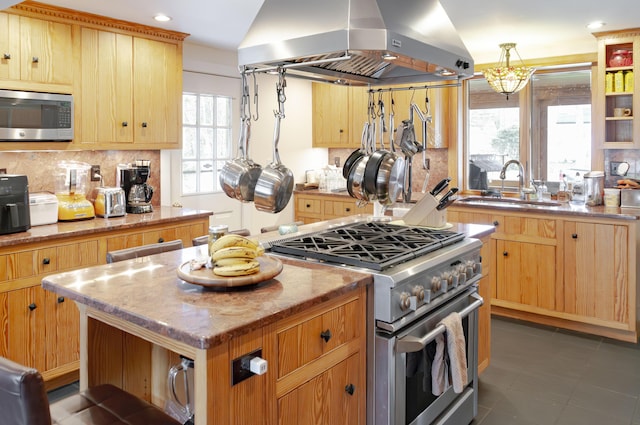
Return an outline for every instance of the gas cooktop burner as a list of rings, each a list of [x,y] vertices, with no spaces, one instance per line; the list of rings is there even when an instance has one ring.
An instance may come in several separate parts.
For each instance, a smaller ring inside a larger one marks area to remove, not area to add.
[[[271,245],[271,251],[281,253],[371,269],[379,271],[423,255],[464,239],[464,234],[450,231],[396,225],[384,222],[367,222],[346,225],[332,229],[281,241],[275,242]]]

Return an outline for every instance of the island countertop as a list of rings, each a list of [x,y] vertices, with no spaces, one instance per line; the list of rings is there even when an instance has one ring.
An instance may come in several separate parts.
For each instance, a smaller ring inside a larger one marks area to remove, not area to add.
[[[176,270],[182,263],[206,255],[207,246],[203,245],[141,258],[46,276],[41,283],[43,287],[91,308],[102,311],[160,334],[197,348],[207,349],[242,334],[269,324],[373,281],[370,274],[299,260],[282,258],[283,271],[273,279],[244,289],[222,290],[207,288],[185,282],[177,276]]]

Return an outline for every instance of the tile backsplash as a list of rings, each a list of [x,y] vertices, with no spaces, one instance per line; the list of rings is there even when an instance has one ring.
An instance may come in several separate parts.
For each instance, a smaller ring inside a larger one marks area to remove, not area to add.
[[[151,168],[149,184],[154,187],[154,195],[151,202],[155,205],[160,205],[160,151],[113,151],[40,151],[18,152],[0,152],[0,168],[4,168],[8,174],[22,174],[27,175],[30,193],[44,191],[53,193],[55,189],[52,176],[55,172],[57,163],[61,161],[78,161],[87,163],[91,165],[100,165],[103,178],[104,186],[116,186],[116,169],[118,164],[127,164],[139,159],[150,159]],[[99,186],[100,182],[89,182],[92,189]]]

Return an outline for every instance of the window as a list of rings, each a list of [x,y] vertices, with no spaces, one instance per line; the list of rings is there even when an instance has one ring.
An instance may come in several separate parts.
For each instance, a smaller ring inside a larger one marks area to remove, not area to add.
[[[183,137],[182,160],[182,195],[221,192],[218,174],[227,160],[231,159],[232,143],[232,98],[207,94],[183,93]]]
[[[468,81],[469,105],[468,117],[469,127],[467,140],[468,188],[477,190],[498,189],[517,185],[519,171],[517,166],[508,167],[504,183],[499,177],[503,164],[512,159],[520,161],[525,170],[524,183],[529,186],[532,180],[551,182],[550,189],[555,188],[564,173],[570,180],[578,173],[582,174],[591,168],[591,72],[589,67],[577,68],[563,69],[538,69],[525,89],[508,97],[494,92],[482,77]]]

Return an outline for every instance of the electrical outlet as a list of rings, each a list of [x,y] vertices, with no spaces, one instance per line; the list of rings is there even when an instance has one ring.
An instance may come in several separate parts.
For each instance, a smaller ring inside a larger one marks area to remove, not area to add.
[[[92,181],[100,181],[101,177],[101,174],[100,165],[93,165],[92,164],[90,174],[91,172],[90,179]]]
[[[616,162],[612,161],[611,163],[610,161],[610,174],[613,175],[619,175],[619,171],[618,169],[622,162]]]
[[[340,157],[336,156],[335,158],[334,156],[334,164],[336,167],[340,167]]]

